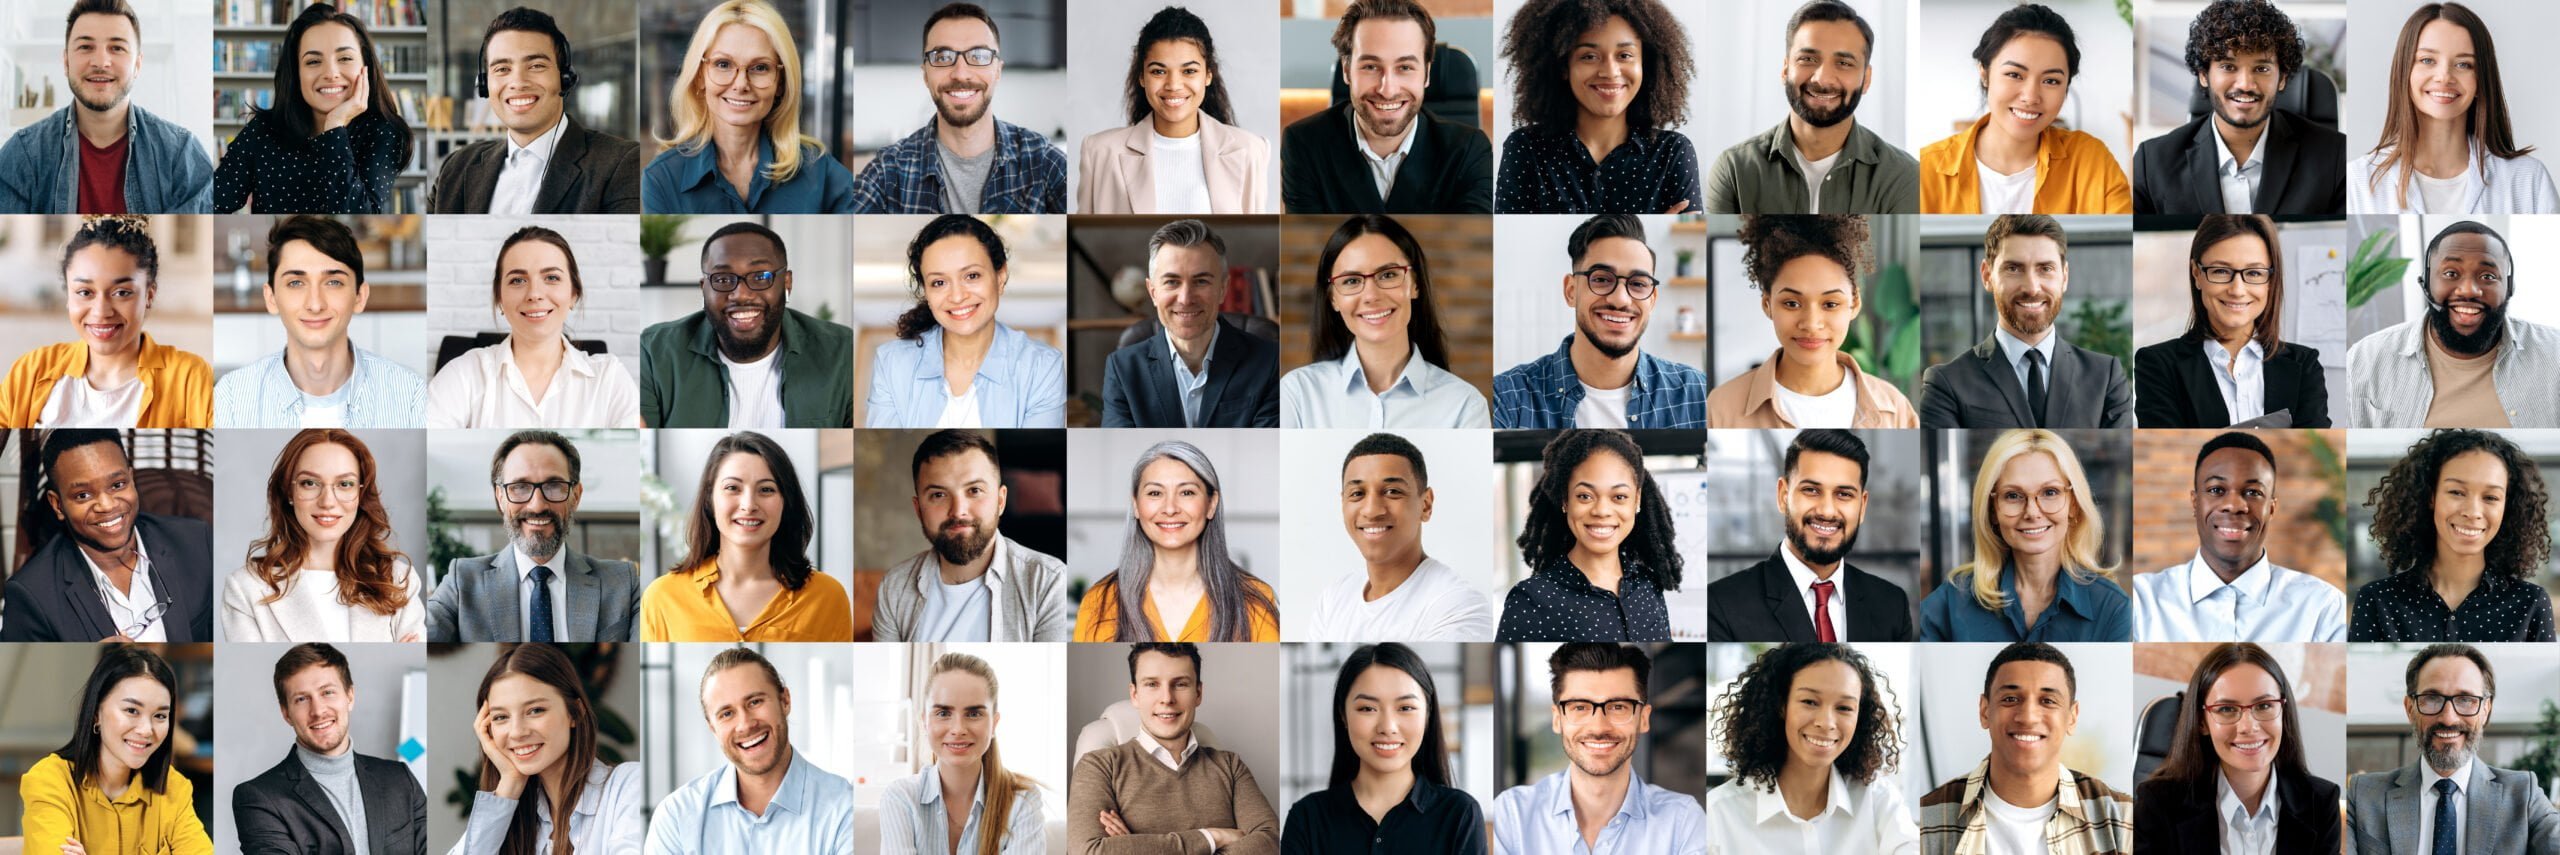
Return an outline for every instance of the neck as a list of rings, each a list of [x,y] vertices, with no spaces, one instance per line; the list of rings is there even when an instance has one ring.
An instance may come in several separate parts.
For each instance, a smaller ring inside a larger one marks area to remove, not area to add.
[[[1196,372],[1207,356],[1216,333],[1214,326],[1195,338],[1186,338],[1175,334],[1170,327],[1165,327],[1165,333],[1177,353],[1189,369]]]
[[[1150,113],[1151,126],[1156,134],[1168,138],[1188,138],[1199,132],[1201,125],[1198,112],[1194,111],[1186,120],[1177,123],[1168,121],[1159,113]]]
[[[976,556],[965,563],[954,564],[942,559],[937,555],[936,560],[940,579],[943,584],[956,585],[975,580],[983,576],[991,565],[996,550],[991,542],[988,548],[984,549]]]
[[[314,542],[307,547],[299,569],[326,572],[335,572],[335,560],[338,542]]]
[[[1418,115],[1408,122],[1403,133],[1395,136],[1383,136],[1373,132],[1358,116],[1357,111],[1353,111],[1353,123],[1359,136],[1375,155],[1382,157],[1391,155],[1399,149],[1406,138],[1417,131],[1420,122],[1425,120]],[[1419,98],[1415,97],[1413,105],[1407,109],[1418,109]]]
[[[2485,572],[2485,554],[2464,555],[2439,551],[2428,569],[2430,579],[2437,588],[2467,591],[2475,587]]]
[[[1641,350],[1632,348],[1622,356],[1612,358],[1602,353],[1588,342],[1584,335],[1578,332],[1567,352],[1579,381],[1594,388],[1609,389],[1623,388],[1631,382],[1639,361]]]
[[[1854,126],[1854,119],[1847,119],[1826,128],[1815,127],[1800,117],[1791,113],[1788,119],[1789,130],[1792,141],[1801,157],[1809,162],[1832,156],[1842,150]]]
[[[995,143],[995,118],[991,115],[983,115],[979,120],[965,127],[957,126],[935,119],[936,137],[942,147],[961,157],[974,157],[991,149]]]
[[[133,540],[129,540],[124,547],[114,550],[101,550],[84,543],[78,543],[80,550],[94,564],[111,572],[118,569],[129,570],[136,569],[133,565],[138,564],[138,553]]]
[[[1995,762],[1989,773],[1989,787],[2003,801],[2013,806],[2032,809],[2053,800],[2058,792],[2060,773],[2059,767],[2040,769],[2021,777],[2007,776]]]
[[[767,580],[777,578],[771,563],[769,547],[746,547],[723,541],[716,560],[723,580]]]
[[[336,749],[332,751],[317,751],[307,744],[297,742],[296,748],[311,756],[325,758],[334,758],[345,757],[351,753],[352,740],[342,739]]]
[[[953,368],[965,368],[968,374],[974,374],[977,368],[982,365],[995,337],[995,328],[992,323],[981,326],[976,332],[965,335],[957,334],[947,328],[943,329],[941,352],[947,375],[955,373]]]
[[[1189,747],[1192,736],[1190,731],[1186,730],[1170,737],[1154,737],[1151,733],[1147,737],[1179,759],[1185,749]]]
[[[1568,781],[1573,810],[1578,821],[1585,823],[1596,821],[1604,823],[1618,812],[1631,788],[1632,774],[1629,766],[1622,764],[1616,771],[1604,776],[1597,776],[1586,773],[1577,766],[1568,766]]]
[[[2225,584],[2234,582],[2249,569],[2264,558],[2266,553],[2263,549],[2253,556],[2242,559],[2226,559],[2209,551],[2202,552],[2202,558],[2206,566]]]
[[[2040,345],[2045,338],[2053,333],[2053,329],[2050,325],[2043,331],[2030,335],[2009,327],[2004,322],[1999,328],[2029,346],[2034,347]]]
[[[762,816],[780,787],[793,759],[793,752],[790,746],[785,745],[779,761],[768,771],[760,775],[739,771],[736,776],[737,795],[740,805],[756,816]]]
[[[1365,805],[1375,802],[1391,804],[1400,802],[1412,791],[1417,777],[1410,766],[1391,772],[1378,771],[1363,765],[1356,773],[1351,785],[1355,799]]]
[[[1618,588],[1618,582],[1623,574],[1623,565],[1617,552],[1590,552],[1578,542],[1568,553],[1568,561],[1592,581],[1594,585],[1615,592]],[[1600,580],[1607,580],[1609,584],[1601,585]]]
[[[1601,161],[1630,137],[1630,132],[1624,116],[1597,116],[1587,113],[1580,113],[1577,118],[1575,134],[1589,152],[1595,162]]]
[[[763,130],[760,125],[740,126],[714,122],[711,126],[712,141],[723,164],[742,160],[752,164],[758,157]]]
[[[1976,136],[1976,155],[1978,161],[2003,174],[2013,175],[2035,164],[2039,140],[2035,137],[2021,139],[1987,125]]]
[[[510,139],[516,147],[528,146],[564,122],[566,114],[562,114],[554,117],[551,121],[529,131],[517,131],[510,128],[508,134]]]
[[[88,345],[88,364],[84,376],[97,388],[112,388],[138,375],[139,358],[143,348],[138,344],[113,353],[105,352],[95,344]]]
[[[75,101],[74,118],[77,131],[92,146],[103,147],[113,144],[125,136],[129,128],[130,104],[129,100],[120,100],[107,110],[92,110]]]
[[[1149,585],[1168,583],[1191,585],[1200,583],[1197,561],[1198,557],[1198,546],[1196,540],[1192,544],[1176,549],[1154,548],[1151,566],[1148,572]]]
[[[2245,163],[2256,146],[2263,138],[2271,119],[2263,120],[2254,127],[2242,128],[2228,124],[2217,113],[2212,120],[2214,129],[2236,161]]]
[[[2407,160],[2416,172],[2437,178],[2453,177],[2467,169],[2471,146],[2464,122],[2438,119],[2419,114],[2414,134],[2404,144],[2407,148]]]
[[[102,759],[97,765],[94,776],[100,791],[110,798],[120,797],[133,782],[134,770],[125,767],[120,763]]]
[[[519,335],[509,335],[509,348],[520,370],[531,371],[555,371],[565,359],[565,341],[557,334],[534,337]]]
[[[2249,771],[2236,769],[2226,764],[2220,768],[2224,778],[2249,812],[2255,815],[2260,809],[2261,803],[2272,777],[2272,770]]]
[[[1835,350],[1826,350],[1820,353],[1798,356],[1792,350],[1776,361],[1776,380],[1790,391],[1805,395],[1821,395],[1836,391],[1846,376],[1846,369],[1841,363]]]
[[[341,340],[333,346],[316,349],[305,349],[288,344],[284,357],[284,365],[295,386],[305,394],[324,397],[337,391],[351,376],[355,362],[350,341]]]
[[[1367,581],[1362,591],[1364,601],[1374,601],[1396,590],[1416,573],[1426,556],[1418,549],[1409,556],[1395,556],[1367,562]]]
[[[1354,349],[1369,389],[1374,393],[1383,392],[1397,381],[1415,354],[1409,341],[1373,342],[1361,340],[1355,342]]]
[[[1790,538],[1783,547],[1816,576],[1818,580],[1830,580],[1845,561],[1845,557],[1826,564],[1811,561]]]
[[[978,759],[938,759],[935,766],[937,779],[947,803],[965,806],[972,798],[983,772],[983,762]]]
[[[1778,789],[1788,807],[1789,812],[1802,819],[1809,819],[1827,810],[1832,769],[1828,763],[1807,764],[1790,759],[1780,770],[1777,780]]]
[[[2061,556],[2058,550],[2033,555],[2012,553],[2011,562],[2015,570],[2015,584],[2022,590],[2032,589],[2041,592],[2054,589],[2061,569]]]
[[[2254,336],[2254,328],[2245,328],[2234,331],[2223,330],[2217,327],[2213,331],[2213,336],[2229,354],[2234,366],[2240,354]]]

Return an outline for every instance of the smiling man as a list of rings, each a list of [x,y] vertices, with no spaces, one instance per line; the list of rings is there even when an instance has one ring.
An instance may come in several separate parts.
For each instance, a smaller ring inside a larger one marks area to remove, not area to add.
[[[295,744],[282,761],[232,790],[232,819],[243,855],[386,855],[425,852],[427,824],[423,789],[403,762],[355,753],[350,732],[357,698],[349,664],[341,651],[325,642],[294,645],[274,664],[273,685],[281,713],[294,732]]]
[[[2494,669],[2482,650],[2464,643],[2431,644],[2413,656],[2404,674],[2404,710],[2421,753],[2419,762],[2393,770],[2356,774],[2349,783],[2346,816],[2353,851],[2373,855],[2549,855],[2560,852],[2560,818],[2532,772],[2500,768],[2479,760],[2480,739],[2487,733],[2497,692]]]
[[[1142,734],[1117,745],[1088,752],[1076,761],[1068,789],[1068,851],[1117,855],[1275,855],[1279,850],[1277,815],[1239,755],[1200,743],[1192,728],[1203,697],[1200,650],[1195,644],[1148,642],[1129,646],[1129,702],[1141,717]]]
[[[0,214],[211,214],[212,163],[205,145],[182,126],[150,114],[129,99],[143,60],[139,18],[125,0],[77,0],[67,16],[62,62],[65,81],[72,81],[70,104],[18,130],[0,149]]]
[[[2560,427],[2560,397],[2550,394],[2549,380],[2560,368],[2560,330],[2507,315],[2516,270],[2508,242],[2492,227],[2472,220],[2448,224],[2428,241],[2417,281],[2425,288],[2426,314],[2359,339],[2349,350],[2349,378],[2353,395],[2346,428],[2466,427],[2487,429]]]
[[[1218,310],[1228,283],[1225,240],[1200,219],[1182,219],[1165,224],[1149,238],[1146,289],[1157,314],[1157,333],[1112,352],[1105,363],[1102,427],[1277,427],[1279,423],[1278,345],[1224,321]]]
[[[2135,640],[2146,642],[2190,641],[2345,642],[2349,613],[2343,591],[2325,581],[2273,564],[2265,547],[2277,509],[2277,466],[2272,450],[2253,433],[2236,431],[2213,437],[2198,451],[2189,498],[2199,546],[2191,562],[2135,577]]]
[[[1576,853],[1656,853],[1660,855],[1702,855],[1706,850],[1706,816],[1698,799],[1643,781],[1632,764],[1639,739],[1649,732],[1652,709],[1648,697],[1651,657],[1640,647],[1610,643],[1566,643],[1550,654],[1551,729],[1560,736],[1567,769],[1499,793],[1489,813],[1496,855],[1572,855]]]
[[[1337,70],[1349,96],[1336,105],[1290,124],[1282,134],[1282,195],[1286,213],[1329,214],[1380,213],[1494,213],[1493,148],[1483,132],[1472,125],[1440,117],[1424,106],[1435,70],[1436,25],[1419,0],[1353,0],[1344,11],[1331,38]],[[1468,112],[1476,111],[1476,92],[1463,92]]]
[[[1709,640],[1727,642],[1912,641],[1915,633],[1908,594],[1900,586],[1847,563],[1866,509],[1869,453],[1864,441],[1846,430],[1799,431],[1786,449],[1782,475],[1777,482],[1777,503],[1786,528],[1785,541],[1773,557],[1709,585]]]
[[[793,280],[787,247],[779,234],[757,222],[735,222],[718,228],[702,245],[700,291],[704,308],[680,318],[650,326],[641,335],[641,416],[647,427],[725,428],[732,430],[852,427],[852,330],[787,307]]]
[[[1447,565],[1425,554],[1422,542],[1423,524],[1430,521],[1434,497],[1422,451],[1402,436],[1376,432],[1356,442],[1346,454],[1340,473],[1340,499],[1344,528],[1365,562],[1365,572],[1346,573],[1327,586],[1316,604],[1311,631],[1298,639],[1351,643],[1443,641],[1488,641],[1496,635],[1496,614],[1488,599]]]
[[[2133,161],[2134,214],[2215,214],[2337,215],[2345,212],[2346,138],[2338,131],[2276,105],[2304,65],[2304,43],[2290,17],[2268,0],[2214,0],[2192,22],[2184,50],[2185,64],[2207,97],[2211,108],[2185,125],[2140,144]]]
[[[1978,705],[1978,721],[1992,742],[1990,755],[1965,777],[1950,781],[1921,797],[1919,822],[1925,855],[1957,855],[1961,853],[2061,853],[2065,855],[2099,855],[2132,851],[2131,798],[2094,777],[2062,766],[2063,745],[2075,730],[2079,713],[2074,669],[2062,652],[2043,642],[2016,642],[2002,649],[1991,661]]]
[[[580,79],[572,63],[570,41],[548,13],[518,6],[495,17],[484,32],[479,73],[474,77],[474,93],[487,102],[491,120],[505,130],[504,138],[473,143],[448,155],[437,173],[427,203],[430,214],[547,215],[593,213],[636,214],[641,212],[639,147],[635,142],[583,127],[568,110],[568,99]]]
[[[214,398],[215,428],[422,428],[426,406],[425,382],[415,371],[352,343],[348,328],[369,302],[363,253],[350,227],[335,219],[298,215],[279,219],[267,234],[266,310],[284,323],[285,348],[225,374],[216,384]]]
[[[510,543],[496,554],[455,559],[427,601],[428,642],[616,642],[633,640],[641,589],[632,562],[594,558],[569,547],[570,529],[583,494],[582,463],[576,446],[566,437],[548,430],[514,432],[499,444],[491,461],[492,496]]]
[[[1572,268],[1561,277],[1562,299],[1574,312],[1575,330],[1551,353],[1501,372],[1493,381],[1492,421],[1497,429],[1607,428],[1706,428],[1707,377],[1696,367],[1652,356],[1640,349],[1661,284],[1643,220],[1628,214],[1604,214],[1588,219],[1573,230],[1566,245]]]
[[[937,9],[925,19],[920,67],[936,115],[927,125],[879,151],[856,179],[854,213],[1066,214],[1066,158],[1043,134],[994,118],[991,103],[1005,67],[995,17],[976,4],[955,1]]]
[[[1072,638],[1076,609],[1066,596],[1066,568],[1062,560],[1021,545],[998,531],[1009,497],[995,443],[979,432],[946,428],[928,435],[916,448],[911,465],[914,511],[932,547],[889,569],[880,585],[872,621],[874,642],[1065,642]]]
[[[2001,215],[1987,229],[1979,275],[1983,287],[1993,300],[1999,322],[1992,336],[1948,362],[1928,368],[1923,374],[1919,421],[1921,428],[2132,428],[2132,392],[2128,374],[2116,356],[2083,349],[2063,339],[2056,326],[2070,282],[2066,235],[2059,221],[2044,215]]]
[[[1874,82],[1874,30],[1854,8],[1842,0],[1810,0],[1790,16],[1780,78],[1791,115],[1772,130],[1726,149],[1716,160],[1707,179],[1706,211],[1721,214],[1919,214],[1917,159],[1854,120],[1854,114]]]
[[[60,532],[41,544],[0,590],[0,641],[89,642],[96,641],[205,642],[213,640],[210,527],[199,520],[140,512],[140,488],[118,431],[106,429],[56,429],[47,433],[38,452],[44,473],[43,502],[59,522]]]
[[[704,720],[727,762],[677,789],[659,801],[648,825],[647,855],[704,855],[708,853],[786,853],[849,852],[855,829],[852,787],[848,780],[819,768],[799,755],[790,739],[791,693],[770,661],[748,647],[730,647],[713,656],[700,678],[698,693]]]

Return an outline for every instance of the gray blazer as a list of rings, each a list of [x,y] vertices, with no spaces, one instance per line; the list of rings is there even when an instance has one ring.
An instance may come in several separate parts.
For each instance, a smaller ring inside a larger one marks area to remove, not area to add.
[[[2350,400],[2342,426],[2349,428],[2423,428],[2434,398],[2434,381],[2425,351],[2425,321],[2423,317],[2399,323],[2357,341],[2348,351]],[[2513,428],[2560,428],[2560,397],[2552,394],[2551,380],[2560,364],[2560,330],[2510,317],[2491,374],[2501,404]]]
[[[1995,333],[1974,348],[1924,372],[1919,403],[1921,428],[2023,428],[2036,426],[2014,367],[2008,362]],[[2082,349],[2065,340],[2055,340],[2049,381],[2046,428],[2133,428],[2133,394],[2129,376],[2121,362],[2109,355]]]
[[[1075,623],[1075,607],[1066,599],[1066,567],[1060,559],[1026,548],[999,533],[997,539],[1003,550],[1003,560],[989,564],[994,600],[989,640],[1001,642],[1034,641],[1070,641]],[[940,639],[917,638],[915,625],[925,599],[925,586],[939,580],[934,551],[929,549],[889,569],[879,589],[872,627],[874,641],[935,641]]]
[[[457,559],[427,601],[427,640],[432,643],[463,642],[519,642],[525,640],[519,613],[519,574],[512,547],[490,556]],[[642,587],[633,565],[627,561],[597,559],[563,546],[561,561],[567,593],[565,606],[568,636],[558,642],[634,641]]]
[[[2464,825],[2464,851],[2469,855],[2549,855],[2560,852],[2560,817],[2529,772],[2496,768],[2478,759],[2464,791],[2469,816],[2458,817]],[[2428,789],[2430,776],[2415,763],[2391,771],[2357,774],[2350,780],[2346,814],[2354,851],[2368,855],[2421,855],[2430,849],[2431,831],[2420,827],[2420,799],[2435,797]]]

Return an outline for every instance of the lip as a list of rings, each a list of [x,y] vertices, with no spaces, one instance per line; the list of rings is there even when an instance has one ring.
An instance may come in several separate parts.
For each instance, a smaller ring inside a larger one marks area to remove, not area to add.
[[[509,110],[516,113],[529,113],[541,102],[541,96],[537,94],[522,94],[505,99],[502,103]]]
[[[760,99],[752,97],[741,97],[723,93],[718,99],[729,107],[741,110],[752,109],[761,103]]]
[[[123,746],[137,756],[147,755],[156,750],[158,743],[154,741],[138,741],[129,738],[120,740]]]
[[[941,94],[955,103],[973,103],[983,97],[984,91],[982,87],[954,87],[941,90]]]
[[[1604,325],[1613,329],[1632,330],[1637,317],[1631,312],[1615,310],[1596,309],[1591,313],[1594,319]]]
[[[2222,524],[2215,525],[2212,529],[2216,537],[2221,540],[2235,542],[2244,539],[2255,526],[2243,523],[2238,525]]]
[[[1799,738],[1809,746],[1822,751],[1830,751],[1838,748],[1842,743],[1841,739],[1819,737],[1809,734],[1799,734]]]
[[[1362,101],[1372,112],[1378,114],[1382,117],[1400,115],[1412,107],[1412,98],[1385,99],[1373,97]]]
[[[1354,318],[1359,322],[1365,325],[1375,327],[1382,327],[1396,314],[1396,310],[1391,307],[1370,312],[1354,314]]]
[[[771,739],[771,731],[763,731],[755,734],[744,740],[733,742],[733,747],[745,753],[755,753],[767,746]]]
[[[2485,526],[2475,527],[2460,523],[2448,522],[2447,526],[2458,537],[2468,540],[2479,540],[2484,538],[2488,531]]]
[[[552,315],[555,310],[550,308],[526,310],[518,312],[519,316],[529,321],[538,322],[546,319]]]
[[[1585,87],[1605,101],[1615,101],[1624,97],[1628,88],[1624,82],[1611,81],[1613,82],[1596,82]]]
[[[317,87],[313,90],[315,94],[331,97],[342,96],[350,90],[350,86],[342,85],[324,86]]]
[[[1845,522],[1839,521],[1806,520],[1803,525],[1809,532],[1826,538],[1839,536],[1845,529]]]
[[[2217,305],[2236,313],[2245,313],[2257,305],[2255,300],[2217,300]]]
[[[520,524],[520,528],[531,530],[536,529],[547,531],[553,527],[553,521],[547,517],[531,518],[526,519]]]
[[[119,336],[126,325],[119,323],[117,324],[88,324],[83,326],[83,332],[90,337],[97,340],[110,340]]]
[[[2048,737],[2043,734],[2028,732],[2011,732],[2005,737],[2022,748],[2038,748],[2048,741]]]
[[[734,526],[751,531],[758,530],[766,524],[766,520],[760,517],[752,516],[740,516],[729,519]]]
[[[2462,97],[2461,93],[2457,91],[2432,88],[2424,91],[2424,97],[2440,105],[2450,105],[2459,101]]]
[[[2057,526],[2049,519],[2034,525],[2021,525],[2012,527],[2014,532],[2025,537],[2040,537],[2053,531]]]
[[[530,759],[544,747],[544,743],[537,742],[506,748],[506,753],[518,760]]]
[[[2271,747],[2272,741],[2261,737],[2260,739],[2246,743],[2238,741],[2229,742],[2228,746],[2233,753],[2249,757],[2260,756]]]
[[[1403,740],[1383,740],[1369,742],[1373,754],[1383,758],[1391,758],[1397,756],[1408,744]]]
[[[1160,722],[1171,724],[1180,722],[1182,718],[1182,714],[1174,711],[1160,711],[1155,713],[1151,714],[1152,718]]]
[[[2013,301],[2011,305],[2017,308],[2038,311],[2045,310],[2051,305],[2049,299],[2037,298],[2035,299],[2025,299]]]
[[[1181,94],[1158,94],[1159,105],[1163,110],[1170,112],[1188,107],[1191,102],[1191,95],[1185,93]]]
[[[731,307],[726,316],[727,323],[734,330],[744,331],[752,329],[760,325],[765,316],[765,310],[759,306]]]
[[[942,742],[936,744],[944,753],[955,756],[964,756],[978,744],[973,741],[962,741],[960,742]]]
[[[964,321],[974,317],[981,308],[983,304],[971,304],[971,305],[946,309],[945,316],[949,319],[955,321]]]
[[[1150,524],[1161,532],[1171,533],[1182,531],[1190,525],[1189,521],[1173,520],[1159,520]]]
[[[2022,110],[2016,107],[2006,109],[2009,116],[2022,124],[2033,124],[2041,121],[2045,118],[2046,114],[2042,112],[2034,112]]]
[[[307,329],[316,330],[326,330],[334,321],[333,317],[307,317],[298,319],[297,323]]]
[[[1367,540],[1378,540],[1383,538],[1392,530],[1393,526],[1380,524],[1376,525],[1361,526],[1357,529],[1361,538]]]
[[[1791,343],[1802,349],[1811,350],[1820,350],[1829,346],[1831,340],[1827,338],[1803,337],[1795,337],[1790,339]]]
[[[310,518],[313,523],[323,528],[336,528],[346,517],[341,514],[320,514],[314,513]]]
[[[1602,525],[1598,524],[1585,524],[1582,529],[1589,539],[1603,541],[1607,541],[1615,537],[1622,528],[1615,523]]]
[[[126,521],[126,515],[120,513],[105,519],[91,524],[96,528],[111,531],[120,529]]]
[[[1602,738],[1587,738],[1579,740],[1575,743],[1587,752],[1605,754],[1613,751],[1624,744],[1624,739]]]

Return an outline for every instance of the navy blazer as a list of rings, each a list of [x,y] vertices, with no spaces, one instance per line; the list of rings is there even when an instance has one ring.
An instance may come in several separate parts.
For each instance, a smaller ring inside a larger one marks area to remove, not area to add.
[[[71,535],[59,534],[36,551],[8,581],[0,598],[0,641],[92,642],[109,638],[119,632]],[[169,642],[208,642],[212,640],[213,598],[209,525],[193,518],[163,516],[137,511],[135,527],[150,558],[154,591],[171,605],[162,620]]]
[[[1820,640],[1802,594],[1797,589],[1782,556],[1774,555],[1742,571],[1709,584],[1709,641],[1730,642],[1812,642]],[[1913,641],[1915,634],[1909,598],[1901,587],[1843,561],[1841,566],[1846,582],[1846,626],[1834,627],[1838,641]]]
[[[1278,345],[1250,334],[1220,319],[1216,341],[1207,364],[1209,376],[1204,389],[1200,427],[1279,427]],[[1160,328],[1154,336],[1114,351],[1106,362],[1102,427],[1182,428],[1187,426],[1168,337]]]
[[[2223,400],[2200,334],[2192,333],[2139,349],[2135,355],[2136,410],[2139,424],[2147,428],[2220,428],[2233,423]],[[2263,362],[2263,401],[2266,412],[2290,410],[2292,428],[2331,428],[2324,374],[2316,349],[2285,342]]]
[[[233,821],[242,854],[253,855],[422,855],[426,850],[425,800],[421,786],[401,762],[354,753],[355,777],[363,800],[368,848],[357,853],[345,821],[290,747],[283,761],[232,790]]]

